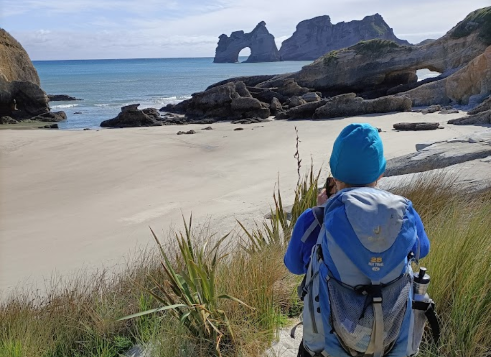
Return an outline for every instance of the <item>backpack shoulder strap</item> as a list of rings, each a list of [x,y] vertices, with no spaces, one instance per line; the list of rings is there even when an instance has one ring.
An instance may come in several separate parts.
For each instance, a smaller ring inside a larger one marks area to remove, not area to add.
[[[325,207],[323,206],[317,206],[312,208],[312,212],[314,216],[314,220],[307,230],[306,230],[301,239],[302,242],[305,243],[309,236],[310,236],[317,226],[322,226],[324,219],[324,213]]]

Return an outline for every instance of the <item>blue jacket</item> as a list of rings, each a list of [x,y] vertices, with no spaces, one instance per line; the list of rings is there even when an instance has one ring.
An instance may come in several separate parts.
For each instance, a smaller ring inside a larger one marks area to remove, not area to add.
[[[284,263],[290,272],[300,275],[305,274],[310,260],[311,251],[317,240],[320,230],[320,226],[317,226],[308,237],[304,244],[301,240],[304,234],[314,221],[315,219],[312,209],[308,209],[301,214],[296,223],[293,230],[291,239],[284,257]],[[411,205],[409,212],[414,222],[419,240],[420,258],[424,257],[429,253],[430,243],[425,231],[420,217]],[[328,202],[337,198],[340,195],[338,194],[330,198]],[[413,248],[414,253],[417,249],[417,244]]]

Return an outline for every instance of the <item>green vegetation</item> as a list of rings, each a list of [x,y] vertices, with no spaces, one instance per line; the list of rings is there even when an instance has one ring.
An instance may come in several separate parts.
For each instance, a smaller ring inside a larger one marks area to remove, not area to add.
[[[348,48],[354,50],[355,50],[357,54],[364,55],[371,55],[385,53],[389,52],[394,49],[404,47],[399,45],[395,42],[388,40],[376,39],[372,39],[374,40],[361,41],[354,45]]]
[[[465,37],[478,30],[480,31],[478,37],[487,45],[491,45],[491,7],[487,7],[482,9],[477,10],[471,13],[462,21],[457,25],[451,34],[451,37],[456,39],[460,38]]]
[[[338,60],[338,56],[337,58],[338,52],[337,50],[335,50],[331,51],[323,56],[323,62],[324,66],[328,66],[337,62]]]
[[[270,219],[250,228],[241,223],[234,239],[229,236],[219,238],[209,233],[213,227],[196,228],[189,222],[184,224],[184,231],[179,233],[164,246],[158,238],[156,252],[145,251],[122,271],[114,274],[102,272],[63,282],[56,282],[45,296],[32,291],[18,291],[0,304],[0,357],[66,357],[115,357],[137,343],[148,347],[153,356],[260,356],[275,337],[278,329],[288,323],[288,317],[298,316],[302,308],[294,293],[300,277],[289,274],[281,262],[294,224],[302,210],[315,204],[319,174],[311,170],[298,184],[291,213],[286,212],[279,189],[275,190]],[[442,345],[436,348],[425,341],[420,355],[426,357],[442,356],[455,357],[491,355],[491,278],[491,235],[491,189],[474,195],[465,194],[455,188],[454,181],[443,176],[437,179],[426,177],[394,190],[410,198],[423,219],[432,244],[431,254],[421,262],[427,267],[432,278],[430,292],[442,322]]]

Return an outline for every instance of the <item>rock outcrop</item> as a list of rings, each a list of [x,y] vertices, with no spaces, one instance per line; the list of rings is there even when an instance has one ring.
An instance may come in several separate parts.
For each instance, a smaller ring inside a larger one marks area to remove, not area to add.
[[[148,108],[141,110],[137,109],[140,104],[133,104],[126,106],[122,107],[120,112],[117,117],[101,122],[100,126],[103,127],[121,128],[130,127],[137,127],[160,126],[163,124],[160,120],[160,114],[158,110],[154,108]]]
[[[435,143],[425,147],[417,152],[396,158],[387,161],[387,167],[384,176],[388,177],[393,176],[426,171],[443,168],[453,165],[473,160],[483,159],[491,156],[491,128],[478,134]]]
[[[291,37],[284,41],[279,51],[282,60],[314,60],[331,51],[340,49],[351,46],[361,41],[375,39],[379,39],[390,40],[403,45],[410,45],[407,41],[401,40],[396,37],[391,29],[379,14],[367,16],[361,20],[357,20],[332,24],[329,16],[325,15],[302,21],[297,25],[296,30]]]
[[[249,119],[266,117],[273,113],[277,119],[316,119],[411,110],[412,105],[436,105],[426,109],[438,108],[442,114],[454,111],[453,104],[463,104],[476,105],[491,92],[491,6],[473,12],[441,38],[418,46],[401,45],[385,39],[362,41],[350,47],[329,52],[298,72],[271,76],[257,76],[232,78],[210,86],[203,92],[195,93],[189,100],[162,108],[161,111],[185,115],[186,122]],[[423,68],[442,73],[438,77],[418,82],[416,71]],[[479,123],[487,122],[488,114],[479,114]]]
[[[488,111],[479,112],[479,113],[460,118],[454,119],[448,121],[448,124],[461,125],[474,125],[491,124],[491,110],[486,110]]]
[[[477,97],[482,98],[488,95],[491,91],[491,46],[488,46],[486,50],[468,63],[468,64],[451,75],[441,80],[423,85],[415,89],[403,93],[411,97],[415,106],[423,106],[437,104],[446,104],[451,103],[468,104],[472,97]]]
[[[269,104],[261,101],[253,97],[243,82],[239,81],[237,82],[231,82],[213,87],[203,92],[194,93],[191,98],[175,105],[170,104],[160,110],[161,111],[180,114],[184,114],[188,118],[188,122],[202,122],[203,119],[211,119],[212,121],[227,120],[237,120],[251,118],[267,119],[271,113]]]
[[[350,92],[354,92],[368,98],[386,95],[388,91],[401,85],[417,83],[416,70],[426,68],[441,73],[446,77],[468,64],[475,58],[483,53],[491,43],[491,37],[488,33],[491,23],[491,6],[473,12],[441,38],[433,42],[420,46],[403,46],[391,41],[377,39],[368,41],[363,41],[353,46],[336,51],[332,51],[318,59],[298,72],[291,75],[299,85],[321,91],[326,95],[332,95]],[[434,86],[441,86],[441,81],[437,80]],[[465,94],[460,95],[465,98]]]
[[[316,109],[313,118],[316,119],[327,119],[339,117],[347,117],[359,115],[381,113],[411,111],[411,100],[407,97],[388,96],[365,101],[362,97],[358,97],[353,93],[349,94],[340,95],[329,99],[326,104]]]
[[[439,128],[440,124],[437,122],[421,122],[413,123],[407,122],[403,122],[401,123],[397,123],[393,125],[394,130],[405,131],[412,131],[431,130],[435,130]]]
[[[4,30],[0,28],[0,116],[9,116],[18,120],[29,118],[49,111],[48,98],[46,94],[40,87],[40,81],[37,72],[24,48],[9,34]]]
[[[231,34],[229,38],[225,33],[220,36],[215,55],[214,63],[234,63],[238,62],[238,57],[241,50],[248,47],[251,52],[249,57],[245,62],[251,63],[256,62],[272,62],[281,60],[275,41],[274,36],[270,34],[266,27],[266,23],[262,21],[249,33],[244,33],[244,31],[236,31]]]

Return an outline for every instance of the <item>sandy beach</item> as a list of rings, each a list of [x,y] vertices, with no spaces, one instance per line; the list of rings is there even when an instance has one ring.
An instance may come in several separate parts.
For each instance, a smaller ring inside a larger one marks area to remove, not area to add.
[[[301,141],[299,150],[304,170],[309,168],[311,158],[316,169],[325,168],[322,177],[327,176],[328,160],[333,141],[343,127],[352,122],[367,122],[381,129],[387,159],[414,152],[416,143],[448,139],[479,131],[479,127],[446,125],[446,120],[461,117],[463,113],[450,115],[409,113],[319,121],[276,121],[251,125],[213,124],[210,131],[200,130],[208,125],[169,126],[145,128],[82,131],[0,130],[0,290],[4,295],[16,286],[41,288],[53,273],[68,276],[81,270],[115,266],[140,247],[154,244],[148,226],[166,236],[171,227],[181,227],[181,215],[188,217],[192,213],[196,222],[211,221],[213,231],[226,232],[236,226],[236,218],[246,222],[260,220],[269,209],[275,184],[279,178],[285,201],[290,202],[297,179],[297,165],[295,157],[296,127]],[[440,121],[446,129],[421,132],[397,132],[391,129],[393,124],[404,122]],[[198,134],[176,136],[177,130],[196,130]],[[239,126],[245,130],[234,131]]]

